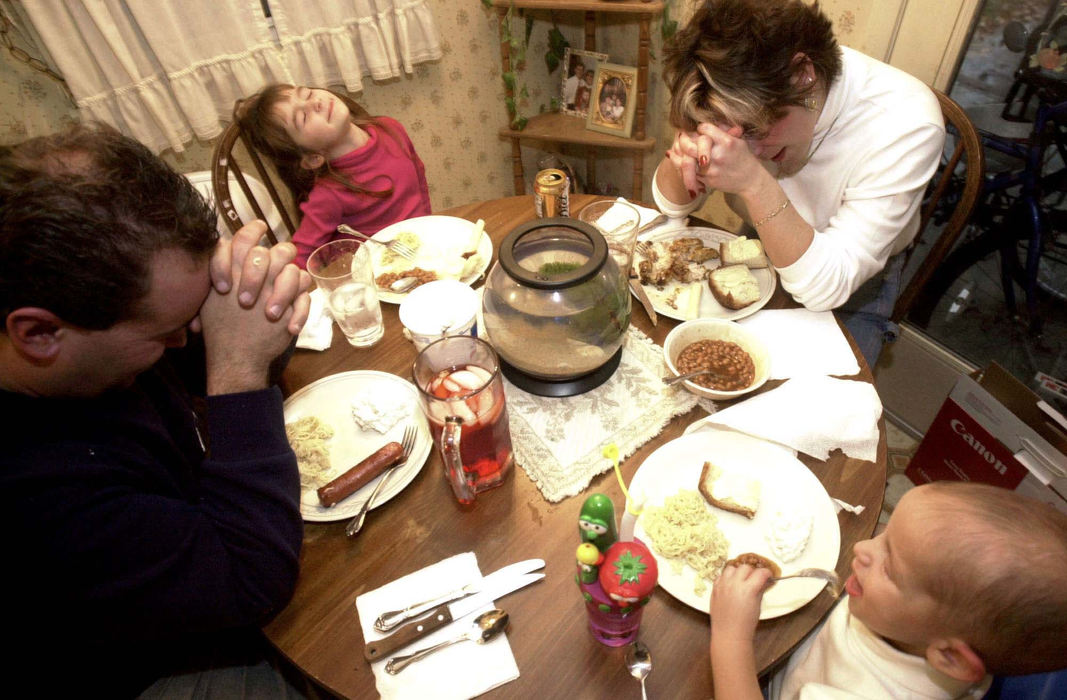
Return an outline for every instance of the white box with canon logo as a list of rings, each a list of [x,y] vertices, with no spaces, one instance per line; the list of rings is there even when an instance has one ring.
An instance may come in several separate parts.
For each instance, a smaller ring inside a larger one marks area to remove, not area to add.
[[[907,476],[916,484],[945,479],[983,482],[1015,490],[1053,505],[1067,513],[1067,419],[994,362],[976,378],[961,377],[941,408],[919,446],[906,471]]]

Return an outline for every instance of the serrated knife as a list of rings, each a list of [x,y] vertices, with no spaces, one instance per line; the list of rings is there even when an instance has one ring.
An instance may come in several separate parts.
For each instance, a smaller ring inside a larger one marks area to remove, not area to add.
[[[364,656],[368,661],[373,662],[385,657],[393,652],[422,638],[442,627],[492,604],[494,600],[545,578],[545,573],[516,573],[511,565],[484,577],[479,591],[438,606],[421,619],[406,623],[388,636],[366,644],[364,650]],[[530,562],[542,560],[530,560],[519,563],[529,567]]]

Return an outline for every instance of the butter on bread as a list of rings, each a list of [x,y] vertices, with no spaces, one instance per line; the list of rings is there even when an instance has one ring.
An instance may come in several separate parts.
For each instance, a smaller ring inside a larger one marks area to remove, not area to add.
[[[765,568],[771,571],[772,578],[778,578],[781,574],[781,569],[774,561],[764,556],[751,552],[747,552],[739,555],[733,559],[727,561],[725,566],[736,566],[747,565],[756,568]]]
[[[742,515],[750,519],[754,518],[759,506],[760,496],[760,482],[737,472],[723,470],[709,462],[705,462],[699,480],[698,489],[708,503],[715,507]]]
[[[745,264],[735,264],[717,268],[708,275],[708,284],[716,300],[724,307],[735,310],[743,308],[759,300],[761,295],[758,281]]]
[[[743,264],[750,268],[765,268],[769,266],[769,262],[764,252],[761,241],[757,239],[748,239],[744,235],[730,240],[721,242],[719,252],[723,265]]]

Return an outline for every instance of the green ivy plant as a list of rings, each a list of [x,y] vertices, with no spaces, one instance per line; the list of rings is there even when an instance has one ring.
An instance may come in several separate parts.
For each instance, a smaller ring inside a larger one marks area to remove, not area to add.
[[[661,29],[661,36],[664,41],[671,39],[677,31],[677,21],[670,18],[670,10],[671,0],[665,0],[662,14]]]
[[[506,90],[505,103],[508,111],[510,127],[517,131],[523,130],[528,122],[528,118],[519,114],[518,101],[530,97],[525,81],[520,81],[519,74],[524,72],[527,51],[534,24],[533,17],[518,10],[520,15],[524,17],[524,32],[520,37],[512,33],[512,18],[517,9],[512,2],[502,20],[501,30],[501,42],[507,45],[510,55],[511,70],[503,73],[502,77]],[[565,49],[570,45],[554,23],[548,34],[548,48],[544,58],[550,75],[561,64]],[[492,8],[492,0],[481,0],[486,8]],[[552,98],[552,109],[558,108],[558,98]]]

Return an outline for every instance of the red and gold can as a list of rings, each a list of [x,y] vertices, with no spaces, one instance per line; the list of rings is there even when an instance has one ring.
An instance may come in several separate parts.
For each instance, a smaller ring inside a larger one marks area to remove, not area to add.
[[[538,172],[535,178],[534,189],[536,215],[540,218],[569,217],[569,185],[568,178],[565,172],[559,169],[546,169]]]

